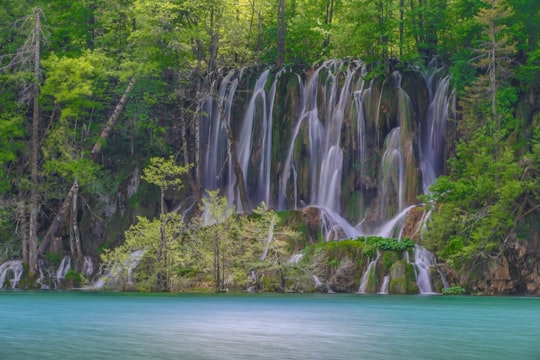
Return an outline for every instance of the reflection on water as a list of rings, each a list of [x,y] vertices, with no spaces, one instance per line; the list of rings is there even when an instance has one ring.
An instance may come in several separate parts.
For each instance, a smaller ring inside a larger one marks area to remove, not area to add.
[[[2,291],[0,295],[0,358],[6,359],[284,359],[534,359],[540,355],[540,344],[537,339],[540,320],[540,298],[491,298],[420,296],[303,295],[174,295],[102,293]]]

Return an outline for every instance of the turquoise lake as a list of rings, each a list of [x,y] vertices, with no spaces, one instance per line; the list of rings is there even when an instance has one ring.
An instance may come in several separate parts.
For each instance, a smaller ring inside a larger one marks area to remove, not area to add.
[[[257,295],[136,294],[91,292],[53,292],[0,291],[0,359],[540,359],[540,298],[494,297],[394,296],[340,295],[334,294],[286,295],[279,294]]]

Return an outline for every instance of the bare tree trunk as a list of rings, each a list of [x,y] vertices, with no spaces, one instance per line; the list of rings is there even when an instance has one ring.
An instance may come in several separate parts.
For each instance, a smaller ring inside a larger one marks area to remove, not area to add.
[[[195,140],[195,172],[194,193],[195,199],[195,203],[199,203],[202,196],[202,185],[201,172],[200,149],[200,121],[198,117],[200,113],[196,113],[196,118],[193,119],[193,124]],[[199,88],[199,85],[196,86]],[[200,100],[197,101],[200,103]]]
[[[136,78],[132,77],[128,85],[112,114],[105,125],[101,132],[100,139],[94,145],[91,152],[91,156],[95,158],[100,152],[103,144],[103,140],[108,138],[112,130],[114,125],[118,119],[126,104],[128,100],[129,96],[133,89],[136,83]]]
[[[76,179],[74,183],[75,189],[73,196],[72,205],[72,227],[74,235],[75,243],[76,256],[79,260],[83,255],[81,245],[80,236],[80,232],[78,226],[77,212],[78,198],[79,185]]]
[[[17,205],[17,220],[20,225],[21,242],[22,252],[22,259],[23,263],[28,263],[28,224],[26,217],[26,202],[23,196],[20,196]]]
[[[334,0],[327,0],[326,7],[326,13],[325,24],[328,25],[328,29],[329,31],[331,24],[332,26],[334,7]],[[323,47],[328,47],[328,46],[330,42],[330,32],[329,32],[324,41]]]
[[[120,115],[127,102],[128,98],[136,83],[136,79],[132,77],[125,91],[107,122],[101,133],[100,138],[94,145],[91,152],[91,156],[95,159],[100,152],[103,143],[109,136],[115,123]],[[48,229],[38,249],[39,254],[42,254],[48,247],[53,237],[63,223],[70,205],[76,192],[78,192],[78,183],[74,181],[60,209]]]
[[[178,109],[180,116],[180,124],[182,143],[182,152],[184,164],[186,166],[190,164],[189,149],[189,143],[187,133],[189,122],[183,107],[183,100],[186,98],[181,89],[178,89],[177,97]],[[200,182],[199,152],[198,135],[198,120],[193,119],[195,130],[196,144],[194,165],[195,169],[195,178],[193,175],[192,171],[188,171],[188,181],[192,190],[192,192],[195,198],[195,203],[199,202],[201,197],[200,192],[201,187]],[[178,79],[178,84],[180,84],[180,79]]]
[[[40,20],[41,10],[37,7],[34,11],[35,23],[34,34],[35,38],[34,47],[34,68],[33,101],[32,131],[31,136],[31,177],[30,210],[29,235],[29,242],[28,261],[30,274],[33,276],[38,272],[37,266],[38,252],[37,254],[38,242],[38,217],[39,207],[38,200],[39,196],[38,189],[38,164],[39,142],[39,124],[40,120],[39,107],[39,98],[40,88],[39,84],[40,78],[40,43],[41,27]]]
[[[159,274],[158,289],[160,291],[166,290],[168,278],[167,273],[167,245],[165,217],[165,188],[161,186],[160,193],[160,227],[161,245],[161,249],[159,252],[161,258],[157,262],[161,264],[161,268],[158,273]]]

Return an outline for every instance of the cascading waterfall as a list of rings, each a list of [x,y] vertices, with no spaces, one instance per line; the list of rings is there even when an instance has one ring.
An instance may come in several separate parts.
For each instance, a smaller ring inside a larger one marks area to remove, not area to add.
[[[426,118],[424,132],[420,138],[422,150],[421,153],[421,160],[420,164],[422,173],[423,185],[423,192],[427,193],[430,185],[434,182],[436,178],[442,174],[444,169],[445,149],[446,144],[445,140],[447,119],[449,114],[449,107],[454,93],[449,93],[450,83],[450,77],[446,75],[439,83],[431,99]],[[433,81],[433,74],[429,79],[427,88],[431,88]],[[433,93],[432,88],[429,93]]]
[[[419,290],[421,294],[432,294],[434,293],[431,282],[431,277],[430,272],[431,268],[435,266],[435,259],[432,253],[423,247],[415,244],[414,251],[415,265],[417,273],[417,283]]]
[[[385,149],[383,154],[381,170],[382,174],[382,187],[383,199],[381,212],[385,221],[403,209],[404,200],[403,197],[404,166],[400,144],[400,127],[395,127],[388,135],[384,144]],[[397,204],[394,203],[397,198]],[[394,208],[391,204],[395,204]]]
[[[365,235],[398,236],[406,215],[412,209],[418,192],[426,191],[436,178],[443,173],[446,148],[445,140],[447,121],[455,94],[451,91],[449,76],[441,77],[441,70],[422,73],[429,96],[429,102],[411,101],[412,97],[425,92],[413,90],[405,74],[394,72],[391,79],[368,78],[365,63],[349,60],[328,60],[312,68],[299,71],[290,68],[266,69],[253,77],[251,69],[229,70],[215,84],[215,96],[210,96],[200,103],[200,167],[203,190],[221,189],[238,212],[248,212],[252,209],[243,209],[235,185],[227,127],[233,132],[235,154],[239,162],[250,207],[254,207],[263,201],[270,207],[282,210],[313,206],[320,210],[321,231],[327,241]],[[132,269],[138,264],[145,251],[133,252],[126,264],[109,264],[107,276],[114,283],[121,274],[129,283]],[[428,276],[434,261],[419,247],[414,251],[420,292],[429,292],[424,275]],[[40,283],[46,288],[45,278],[56,280],[57,287],[71,266],[71,259],[65,257],[56,272],[40,265]],[[0,276],[13,273],[16,280],[20,263],[7,263],[0,265]],[[89,276],[94,272],[90,257],[84,257],[82,274]],[[96,283],[97,288],[106,283],[103,279]],[[269,242],[261,258],[266,256]],[[268,233],[273,232],[273,223]]]
[[[366,66],[359,61],[329,60],[302,73],[283,68],[278,71],[267,69],[260,73],[245,100],[237,101],[237,94],[245,93],[244,84],[254,83],[244,71],[231,71],[225,75],[214,99],[208,101],[201,136],[207,146],[201,150],[203,180],[206,189],[222,188],[227,195],[230,206],[234,204],[239,212],[244,212],[234,187],[235,175],[227,155],[228,139],[222,127],[223,116],[235,133],[235,146],[245,184],[250,208],[263,201],[271,207],[283,210],[315,205],[320,211],[321,231],[326,241],[368,235],[388,237],[400,237],[406,215],[415,207],[416,194],[426,189],[444,170],[446,124],[452,95],[449,89],[449,77],[438,78],[440,71],[434,71],[429,77],[422,73],[429,95],[429,102],[412,101],[410,95],[413,82],[406,80],[400,72],[393,72],[391,81],[374,79],[366,83]],[[425,110],[417,107],[424,103],[429,105]],[[419,284],[420,292],[430,291]],[[415,96],[423,91],[412,89]],[[224,109],[216,116],[218,107]],[[421,260],[415,261],[417,268]],[[350,225],[351,221],[359,225]]]
[[[228,150],[227,141],[227,136],[223,122],[230,123],[230,118],[232,103],[236,93],[236,89],[242,76],[242,71],[232,70],[222,79],[217,98],[209,97],[202,107],[204,110],[201,117],[201,139],[205,140],[201,145],[203,153],[201,157],[202,161],[203,182],[203,186],[207,189],[213,190],[223,183],[218,180],[222,177],[221,167],[225,162]]]
[[[312,152],[318,152],[322,150],[320,164],[315,167],[319,172],[318,184],[314,184],[312,188],[312,203],[325,206],[335,211],[340,211],[340,204],[339,199],[340,193],[343,158],[343,152],[340,145],[341,131],[345,110],[345,106],[351,101],[350,94],[350,86],[354,75],[357,69],[347,69],[344,82],[339,92],[337,75],[329,76],[327,81],[330,81],[330,95],[327,107],[327,111],[326,115],[327,121],[326,127],[321,123],[317,123],[320,119],[316,116],[310,117],[310,128],[313,127],[314,131],[309,131],[311,136],[310,141],[318,149],[312,148]]]

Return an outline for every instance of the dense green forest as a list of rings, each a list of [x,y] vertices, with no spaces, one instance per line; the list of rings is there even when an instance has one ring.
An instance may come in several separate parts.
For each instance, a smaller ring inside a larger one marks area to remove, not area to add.
[[[197,101],[208,97],[221,69],[272,64],[276,67],[314,63],[333,58],[358,58],[369,64],[368,78],[385,77],[391,69],[437,62],[450,74],[458,99],[453,152],[445,173],[422,199],[432,211],[424,244],[455,271],[467,273],[504,254],[513,234],[523,234],[525,238],[539,232],[540,194],[540,1],[534,0],[224,0],[14,1],[1,0],[0,15],[0,260],[22,258],[31,276],[38,276],[38,258],[51,255],[58,238],[65,238],[74,257],[82,257],[84,248],[112,248],[124,240],[102,244],[81,244],[81,211],[92,212],[93,200],[116,193],[119,184],[127,180],[126,166],[146,168],[140,192],[153,193],[162,205],[141,213],[140,221],[125,234],[126,244],[149,237],[136,235],[144,231],[155,234],[155,261],[167,263],[168,233],[196,231],[163,210],[164,192],[175,186],[184,186],[198,200],[202,199],[200,171],[192,143],[187,138],[197,133]],[[198,240],[217,238],[217,233],[233,234],[189,259],[189,247],[169,254],[185,254],[175,262],[177,271],[187,271],[208,255],[207,263],[213,264],[216,288],[223,286],[219,266],[225,248],[229,258],[254,252],[254,247],[238,249],[226,242],[243,236],[258,240],[256,249],[264,248],[266,229],[278,219],[276,214],[259,215],[230,224],[216,220],[217,226],[198,236]],[[167,264],[152,270],[156,278],[170,280]],[[205,200],[226,211],[216,193]],[[124,255],[103,249],[104,258]],[[163,283],[157,289],[177,289],[170,283]],[[274,259],[264,266],[277,267],[280,261]],[[275,243],[274,252],[279,253],[283,244]],[[291,234],[291,229],[282,226],[279,231]],[[150,174],[154,165],[162,171]]]

